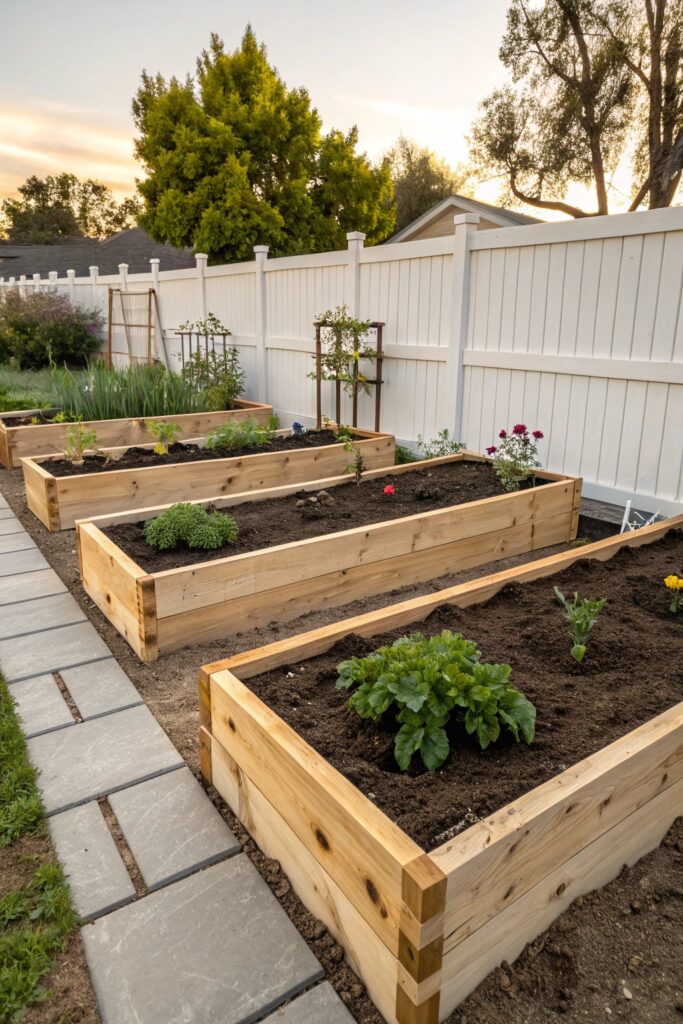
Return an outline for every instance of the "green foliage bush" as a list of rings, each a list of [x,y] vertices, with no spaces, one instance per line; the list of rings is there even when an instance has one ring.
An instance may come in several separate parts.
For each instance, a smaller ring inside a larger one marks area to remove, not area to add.
[[[73,306],[67,297],[51,292],[39,292],[22,296],[19,289],[15,287],[0,296],[0,362],[13,362],[21,369],[39,369],[48,365],[65,363],[83,366],[101,344],[98,332],[103,323],[101,313],[94,309],[83,309]]]
[[[228,421],[215,428],[206,438],[205,447],[210,450],[235,450],[245,447],[257,447],[270,441],[275,436],[275,430],[269,426],[262,426],[254,418],[242,421]]]
[[[431,459],[456,454],[464,448],[464,443],[450,439],[448,428],[444,428],[433,438],[427,442],[420,433],[417,439],[417,446],[422,458],[427,459]]]
[[[223,515],[216,510],[209,512],[201,506],[188,503],[178,503],[166,510],[157,517],[146,522],[144,529],[145,539],[149,545],[159,550],[172,550],[183,544],[192,549],[215,550],[235,542],[238,534],[238,527],[233,518]]]
[[[394,756],[401,770],[407,770],[414,753],[419,752],[425,767],[431,771],[438,769],[448,756],[450,748],[447,726],[453,713],[463,722],[467,733],[475,735],[482,749],[498,739],[504,727],[519,742],[531,743],[534,735],[536,711],[534,705],[509,683],[510,665],[483,664],[475,644],[445,629],[440,635],[429,639],[419,634],[401,638],[391,645],[383,647],[363,658],[352,658],[338,665],[337,688],[358,687],[349,699],[349,706],[362,717],[378,721],[390,710],[399,726],[394,745]]]

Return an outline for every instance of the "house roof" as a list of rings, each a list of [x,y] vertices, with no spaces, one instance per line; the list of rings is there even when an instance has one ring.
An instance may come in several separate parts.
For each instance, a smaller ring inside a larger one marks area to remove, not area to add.
[[[18,279],[22,274],[30,278],[35,272],[46,278],[51,271],[57,271],[60,278],[64,277],[67,270],[74,269],[77,277],[89,276],[89,266],[98,266],[101,275],[117,274],[119,264],[127,262],[129,274],[150,272],[150,258],[160,258],[160,270],[184,269],[196,266],[191,248],[179,249],[167,244],[156,243],[142,228],[136,227],[119,232],[102,241],[84,238],[77,238],[63,244],[43,245],[16,245],[0,242],[0,276],[6,280],[12,276]]]
[[[386,244],[407,240],[415,233],[423,229],[433,221],[440,217],[451,208],[460,212],[476,214],[502,227],[541,223],[539,219],[478,200],[454,194],[441,200],[415,220],[386,240]]]

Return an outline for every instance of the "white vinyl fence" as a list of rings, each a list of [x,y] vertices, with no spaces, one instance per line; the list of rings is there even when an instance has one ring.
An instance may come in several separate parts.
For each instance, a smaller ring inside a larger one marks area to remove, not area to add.
[[[545,466],[584,477],[584,494],[620,503],[631,497],[638,508],[666,513],[683,511],[683,208],[480,231],[473,215],[456,216],[452,237],[364,248],[362,233],[350,233],[345,251],[268,260],[267,247],[255,246],[254,262],[213,267],[199,254],[196,269],[162,272],[155,260],[149,274],[100,277],[95,267],[86,279],[9,281],[25,289],[55,286],[83,305],[99,305],[106,313],[108,287],[157,291],[166,352],[175,360],[179,345],[175,332],[180,324],[212,312],[230,327],[248,377],[248,396],[272,402],[284,422],[314,417],[315,389],[311,378],[315,315],[344,303],[355,317],[383,321],[385,350],[382,427],[408,443],[446,427],[469,447],[480,450],[495,443],[499,429],[521,421],[545,432],[540,452]],[[360,399],[361,424],[372,425],[373,398]],[[328,412],[332,412],[331,389],[327,389]]]

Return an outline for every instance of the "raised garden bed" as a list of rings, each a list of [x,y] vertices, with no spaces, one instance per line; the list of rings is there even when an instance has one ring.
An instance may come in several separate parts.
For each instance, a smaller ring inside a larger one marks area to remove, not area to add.
[[[153,442],[153,437],[144,425],[151,420],[171,420],[181,428],[180,438],[194,438],[203,436],[224,422],[254,419],[264,424],[273,413],[272,406],[245,400],[237,399],[230,410],[201,413],[175,414],[164,417],[152,417],[133,419],[115,419],[83,422],[83,427],[96,431],[102,448],[113,448]],[[31,418],[45,415],[46,410],[37,409],[8,412],[0,414],[0,464],[9,469],[17,468],[24,457],[61,454],[66,446],[66,436],[71,423],[52,423],[30,424]]]
[[[683,515],[674,519],[296,636],[204,667],[200,675],[201,769],[267,854],[281,863],[302,902],[331,930],[386,1020],[400,1024],[433,1024],[447,1017],[490,971],[504,960],[511,961],[579,895],[603,885],[658,844],[675,818],[683,812],[683,716],[677,667],[683,655],[683,615],[671,616],[661,577],[681,570]],[[461,732],[459,748],[439,774],[424,779],[416,769],[401,777],[383,758],[387,740],[376,725],[356,719],[350,726],[333,668],[354,649],[360,656],[401,634],[438,632],[445,622],[481,646],[486,661],[511,661],[514,682],[538,704],[538,736],[530,748],[501,744],[475,754]],[[566,626],[552,592],[553,586],[611,600],[598,625],[584,665],[572,669]],[[440,818],[439,789],[450,787],[454,811],[450,830]],[[411,833],[430,840],[420,844],[391,817],[409,825]],[[440,832],[450,837],[430,849]]]
[[[203,561],[195,553],[175,555],[175,568],[164,554],[157,570],[152,563],[139,564],[150,548],[137,552],[135,533],[121,528],[158,514],[159,508],[130,511],[77,523],[81,575],[85,590],[143,660],[154,660],[159,654],[203,640],[220,638],[264,623],[294,618],[324,603],[333,606],[511,555],[570,540],[576,535],[581,480],[544,472],[538,473],[539,486],[515,493],[500,493],[497,479],[484,457],[469,452],[440,459],[366,472],[359,489],[345,476],[225,497],[202,503],[224,508],[247,504],[242,518],[238,509],[233,514],[244,527],[241,553],[224,556],[210,552]],[[425,512],[406,514],[405,507],[391,502],[405,492],[430,490],[438,472],[447,472],[469,479],[473,474],[487,477],[490,496],[470,501],[466,490],[459,496],[415,500],[411,507],[425,508]],[[333,499],[332,509],[350,502],[363,503],[365,492],[378,493],[380,512],[370,510],[363,524],[339,531],[346,520],[324,515],[307,518],[307,507],[296,510],[298,492],[319,492],[323,487]],[[383,494],[387,479],[396,487],[393,498]],[[297,537],[307,539],[292,540],[292,515],[298,520]],[[122,550],[119,540],[127,545],[135,557]],[[334,497],[341,488],[348,497]]]
[[[22,460],[28,507],[50,531],[72,528],[77,520],[137,508],[263,489],[267,487],[301,482],[342,473],[351,456],[330,432],[325,432],[323,445],[312,443],[313,433],[292,439],[300,446],[294,449],[267,444],[264,451],[251,450],[227,457],[207,457],[203,450],[194,450],[189,461],[173,453],[161,459],[151,452],[110,449],[107,454],[133,462],[129,468],[118,469],[114,460],[109,467],[102,465],[103,459],[94,459],[94,472],[88,472],[89,459],[72,474],[61,476],[66,459],[42,456]],[[393,465],[395,443],[392,435],[353,430],[352,434],[367,466],[372,468]],[[51,471],[59,465],[60,476]]]

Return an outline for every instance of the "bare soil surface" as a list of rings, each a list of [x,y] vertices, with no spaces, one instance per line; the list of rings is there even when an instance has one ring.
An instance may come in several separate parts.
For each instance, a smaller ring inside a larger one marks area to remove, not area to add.
[[[494,971],[445,1024],[598,1024],[622,1019],[635,1024],[676,1024],[683,1021],[683,984],[680,966],[682,923],[683,853],[680,826],[660,848],[606,888],[576,903],[505,972],[512,985]],[[80,586],[73,530],[50,535],[27,509],[20,472],[0,470],[0,490],[97,629],[199,779],[197,674],[199,666],[275,640],[392,603],[564,550],[560,547],[538,551],[350,604],[344,608],[324,608],[287,624],[272,624],[217,642],[206,642],[146,664],[140,662],[114,628],[94,606]],[[343,951],[324,926],[303,907],[278,863],[264,856],[215,791],[209,790],[210,796],[267,883],[323,965],[327,975],[359,1024],[382,1024],[383,1019],[368,998],[362,984],[345,961]],[[73,993],[61,1017],[46,1018],[26,1017],[30,1024],[66,1024],[95,1021],[97,1017],[68,1017],[69,1005],[79,1014],[77,995]],[[641,881],[649,877],[652,896],[643,904]],[[633,995],[632,1001],[617,995],[622,978]],[[630,909],[633,898],[641,900],[641,909],[635,912]],[[634,969],[627,966],[633,957],[643,957]]]
[[[444,605],[423,622],[369,638],[350,635],[322,656],[245,680],[251,689],[425,849],[433,849],[474,823],[682,700],[682,675],[671,667],[683,663],[683,614],[675,615],[668,610],[670,597],[662,581],[671,572],[683,572],[683,534],[677,531],[655,544],[623,550],[606,562],[580,561],[554,578],[508,586],[486,604],[458,610]],[[392,750],[399,725],[391,714],[378,723],[360,717],[348,707],[348,691],[336,689],[337,665],[348,658],[362,657],[413,632],[432,637],[447,629],[477,643],[483,662],[512,665],[511,681],[537,708],[536,735],[532,744],[515,744],[508,732],[483,751],[453,713],[448,730],[452,753],[439,771],[427,772],[417,754],[405,774],[398,769]],[[580,666],[569,655],[571,644],[564,612],[553,592],[553,584],[566,594],[609,599],[588,642],[588,653]]]
[[[331,430],[321,430],[299,435],[278,436],[257,446],[246,446],[228,449],[208,449],[195,444],[177,443],[170,445],[167,455],[156,454],[154,450],[135,446],[129,448],[119,457],[109,461],[105,455],[87,455],[81,463],[76,463],[64,458],[54,458],[42,463],[44,468],[57,477],[77,475],[88,475],[130,469],[231,458],[265,453],[309,449],[340,443]]]
[[[304,491],[284,497],[248,502],[219,511],[237,521],[239,532],[235,543],[212,552],[184,547],[166,551],[155,551],[144,538],[144,523],[129,523],[108,527],[104,532],[145,570],[153,572],[214,560],[290,542],[322,536],[360,526],[397,519],[504,493],[493,468],[489,464],[465,461],[412,471],[398,476],[388,475],[340,485],[317,495]],[[393,487],[393,494],[384,494],[386,486]]]

